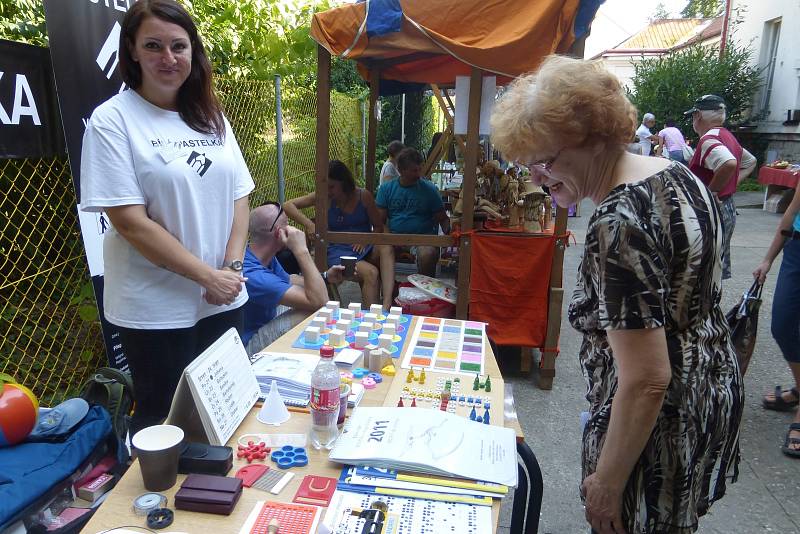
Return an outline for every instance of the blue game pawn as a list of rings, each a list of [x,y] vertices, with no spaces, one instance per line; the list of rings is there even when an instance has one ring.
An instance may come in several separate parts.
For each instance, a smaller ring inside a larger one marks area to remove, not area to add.
[[[469,416],[470,420],[475,421],[477,417],[476,410],[474,406],[473,406]]]
[[[483,422],[481,416],[477,416],[477,418],[475,420],[476,422],[481,423]]]
[[[490,416],[489,411],[487,408],[483,416],[483,423],[485,424],[489,424],[490,422]]]

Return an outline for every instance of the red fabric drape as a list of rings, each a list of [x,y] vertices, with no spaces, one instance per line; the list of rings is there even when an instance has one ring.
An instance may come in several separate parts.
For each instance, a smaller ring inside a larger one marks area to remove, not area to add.
[[[778,185],[792,188],[796,188],[800,177],[800,172],[762,166],[759,171],[758,178],[758,182],[764,185]]]
[[[469,312],[470,319],[488,323],[488,335],[495,342],[502,345],[514,345],[543,348],[547,329],[548,296],[552,260],[557,238],[553,235],[537,236],[490,233],[475,233],[472,240],[472,252]]]

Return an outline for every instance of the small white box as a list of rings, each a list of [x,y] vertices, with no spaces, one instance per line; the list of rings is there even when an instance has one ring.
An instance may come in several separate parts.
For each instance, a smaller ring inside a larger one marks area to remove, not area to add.
[[[378,315],[375,314],[370,312],[371,313],[368,313],[364,314],[363,320],[366,322],[374,323],[378,322]]]
[[[369,356],[368,365],[369,369],[374,372],[381,372],[382,368],[391,363],[391,355],[386,349],[380,348],[370,350],[368,356]]]
[[[320,330],[324,329],[326,325],[326,318],[324,317],[318,316],[313,318],[310,324],[310,326],[316,327]]]
[[[370,307],[370,313],[372,313],[379,317],[384,314],[383,313],[382,305],[378,304],[372,304]]]
[[[336,328],[342,330],[348,333],[351,329],[351,321],[349,320],[339,319],[336,324]]]
[[[384,334],[378,335],[378,341],[379,347],[385,349],[389,349],[392,347],[393,339],[393,335]]]
[[[333,310],[329,309],[330,308],[325,307],[318,311],[317,317],[324,317],[326,321],[330,321],[333,315]]]
[[[393,324],[396,328],[399,324],[400,320],[400,315],[391,314],[389,315],[388,315],[386,320],[384,324]]]
[[[304,339],[306,343],[315,344],[319,342],[320,328],[316,326],[309,326],[304,333]]]
[[[360,332],[364,332],[371,333],[373,328],[373,323],[364,321],[359,324],[358,331]]]
[[[340,302],[338,301],[328,301],[325,306],[325,307],[330,309],[333,310],[338,310],[340,306]]]
[[[392,315],[402,315],[402,307],[396,306],[391,306],[389,312]]]
[[[349,310],[341,309],[339,313],[339,318],[340,320],[344,320],[353,321],[355,317],[355,312],[351,310]]]
[[[355,339],[354,344],[356,348],[361,349],[365,348],[369,343],[369,332],[355,332]]]
[[[361,304],[359,303],[350,303],[348,307],[348,310],[352,311],[354,314],[358,314],[362,312]]]
[[[344,344],[345,332],[336,328],[330,331],[329,338],[329,344],[335,347]]]
[[[383,326],[382,333],[386,335],[394,336],[396,333],[396,324],[386,322]]]
[[[345,368],[351,368],[360,367],[363,357],[362,351],[350,348],[344,348],[334,357],[334,362],[337,366]]]

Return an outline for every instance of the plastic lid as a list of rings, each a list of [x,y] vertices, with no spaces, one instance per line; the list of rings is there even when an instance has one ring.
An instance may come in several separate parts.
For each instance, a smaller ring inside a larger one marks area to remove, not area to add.
[[[323,345],[320,349],[320,356],[324,358],[333,358],[335,352],[333,347],[328,345]]]

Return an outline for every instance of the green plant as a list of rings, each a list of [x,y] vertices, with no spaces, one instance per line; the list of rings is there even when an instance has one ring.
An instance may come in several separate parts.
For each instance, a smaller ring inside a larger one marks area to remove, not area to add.
[[[723,0],[689,0],[685,8],[681,12],[681,16],[688,18],[700,17],[705,18],[709,18],[717,16],[721,14],[723,7]]]
[[[38,0],[3,0],[0,4],[0,38],[42,46],[47,46],[48,42],[46,33],[43,3]]]

